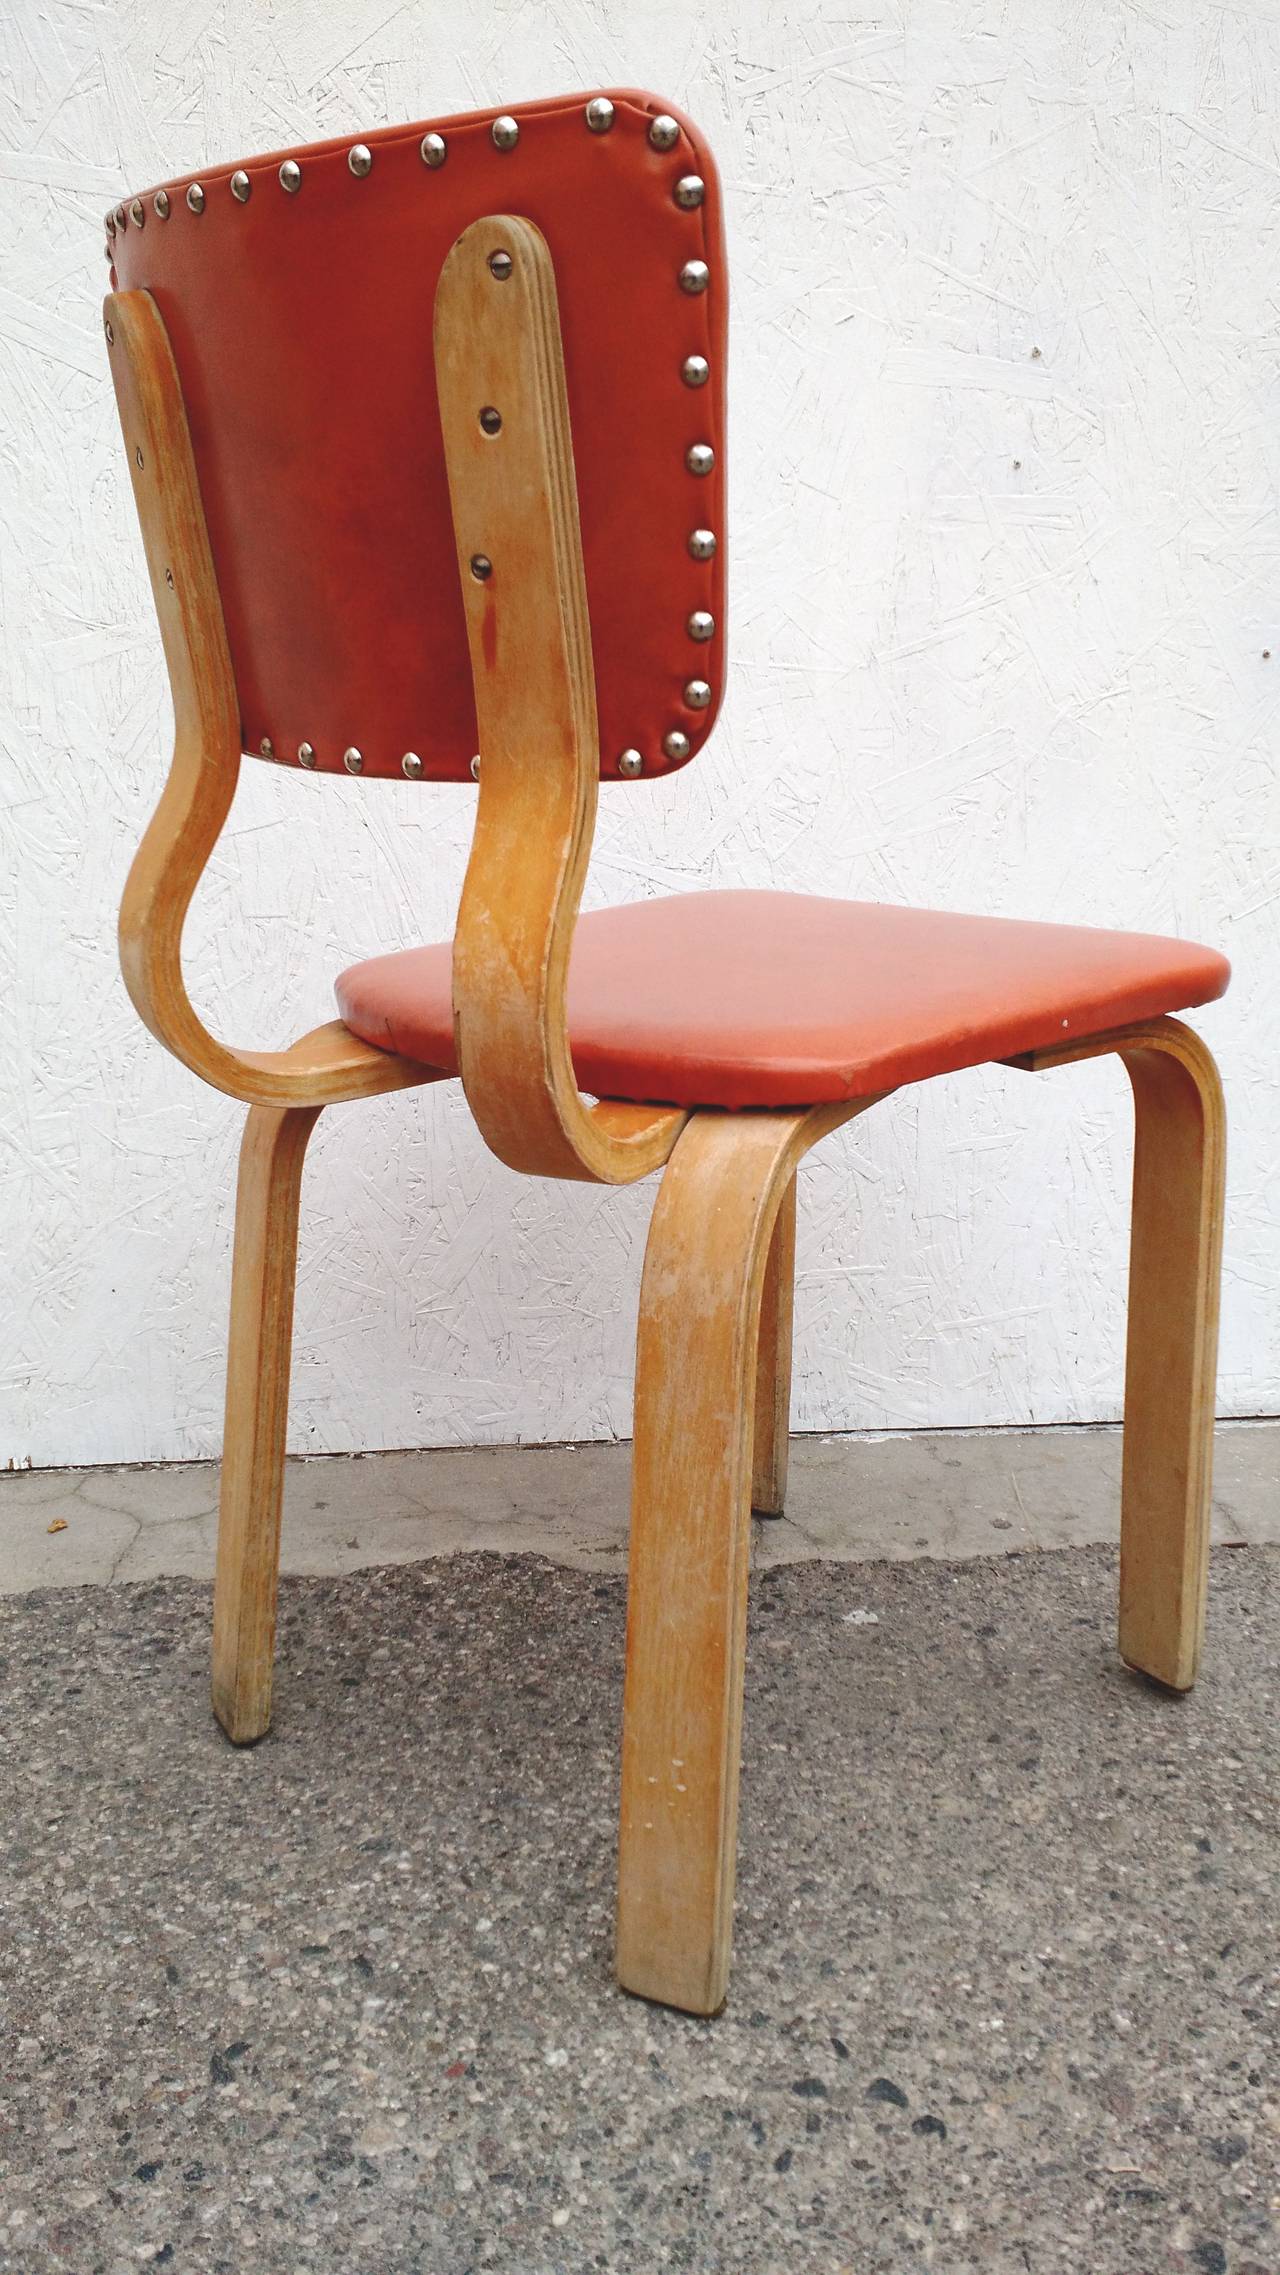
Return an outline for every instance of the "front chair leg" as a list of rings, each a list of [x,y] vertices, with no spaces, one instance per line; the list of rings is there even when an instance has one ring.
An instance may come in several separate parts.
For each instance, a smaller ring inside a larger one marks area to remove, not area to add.
[[[756,1364],[763,1283],[775,1222],[805,1149],[857,1106],[796,1113],[697,1113],[678,1141],[657,1198],[646,1254],[638,1335],[619,1869],[617,1970],[625,1989],[693,2013],[713,2014],[725,1997],[730,1954],[745,1642]]]
[[[300,1192],[305,1149],[321,1108],[251,1108],[240,1148],[214,1610],[212,1695],[215,1715],[236,1744],[253,1743],[269,1728]]]
[[[1225,1115],[1219,1076],[1210,1052],[1193,1031],[1170,1019],[1154,1024],[1134,1047],[1120,1046],[1134,1091],[1136,1122],[1123,1455],[1119,1648],[1127,1663],[1174,1690],[1189,1690],[1197,1677],[1204,1627],[1210,1531],[1214,1405],[1225,1167]]]

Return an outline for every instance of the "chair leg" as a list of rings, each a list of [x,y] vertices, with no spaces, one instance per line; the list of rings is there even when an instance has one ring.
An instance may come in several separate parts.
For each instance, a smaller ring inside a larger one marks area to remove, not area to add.
[[[245,1745],[262,1737],[269,1728],[300,1191],[305,1148],[321,1108],[251,1108],[240,1148],[214,1610],[212,1695],[215,1714],[232,1742]]]
[[[791,1393],[797,1194],[794,1175],[784,1194],[774,1226],[763,1283],[756,1372],[754,1440],[751,1504],[755,1514],[776,1518],[784,1513],[787,1484]]]
[[[1122,1052],[1135,1096],[1136,1126],[1123,1455],[1119,1648],[1127,1663],[1175,1691],[1189,1689],[1196,1679],[1203,1635],[1208,1566],[1217,1339],[1225,1164],[1225,1115],[1219,1076],[1209,1051],[1192,1031],[1171,1020],[1151,1029],[1151,1040]]]
[[[617,1975],[625,1989],[696,2014],[713,2014],[724,2000],[730,1955],[747,1595],[755,1367],[763,1285],[776,1218],[804,1149],[820,1131],[815,1114],[702,1114],[694,1116],[676,1145],[655,1206],[645,1260],[638,1337],[619,1872]]]

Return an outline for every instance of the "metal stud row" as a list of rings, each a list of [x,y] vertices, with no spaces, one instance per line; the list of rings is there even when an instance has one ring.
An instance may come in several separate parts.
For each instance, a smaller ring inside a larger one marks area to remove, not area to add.
[[[682,264],[677,279],[681,291],[692,298],[708,291],[711,270],[705,260],[693,256]],[[589,99],[582,114],[588,131],[598,136],[613,130],[616,106],[603,94]],[[697,174],[680,175],[672,189],[673,202],[683,211],[696,211],[705,201],[705,181]],[[653,150],[664,153],[674,148],[681,134],[677,120],[660,113],[650,120],[646,136]],[[519,145],[520,124],[511,114],[499,114],[490,125],[490,138],[496,150],[507,153]],[[141,199],[134,199],[127,209],[121,204],[105,217],[109,240],[131,220],[141,229],[147,217]],[[444,166],[448,153],[445,137],[429,130],[418,144],[421,161],[432,171]],[[707,476],[715,466],[715,452],[708,443],[693,443],[685,452],[685,466],[693,476]],[[708,384],[711,366],[703,354],[686,355],[681,366],[682,383],[696,389]],[[708,610],[694,609],[686,619],[686,633],[698,643],[714,638],[715,620]],[[361,180],[371,173],[375,155],[366,143],[356,143],[346,153],[351,176]],[[717,547],[714,532],[695,528],[686,542],[692,559],[711,560]],[[682,729],[672,728],[663,736],[663,753],[674,761],[689,756],[690,738]],[[296,195],[302,186],[302,168],[296,160],[286,159],[278,168],[278,181],[285,194]],[[708,708],[712,692],[706,680],[690,679],[683,688],[685,704],[695,710]],[[249,201],[254,186],[248,171],[238,167],[228,179],[232,198],[242,205]],[[633,778],[644,771],[643,753],[630,747],[618,756],[618,773]],[[184,199],[193,215],[204,212],[207,200],[202,183],[189,184]],[[406,779],[421,779],[424,769],[419,754],[407,751],[400,762]],[[356,745],[343,751],[343,767],[351,774],[361,774],[365,760]],[[154,213],[166,221],[171,211],[169,193],[161,189],[151,199]],[[300,765],[311,770],[317,765],[314,746],[304,741],[296,748]],[[274,757],[274,747],[269,736],[259,746],[264,757]],[[490,264],[499,280],[510,273],[509,258],[504,270]],[[471,776],[479,780],[479,757],[471,759]],[[484,574],[473,562],[473,573]]]
[[[401,770],[406,779],[422,780],[425,770],[420,754],[408,750],[401,759]],[[350,746],[342,753],[342,763],[347,772],[354,775],[362,773],[364,766],[363,753],[355,746]],[[315,770],[317,763],[317,754],[314,746],[307,740],[297,745],[297,760],[304,769]],[[264,736],[259,745],[260,755],[267,760],[275,757],[273,740]],[[470,760],[470,771],[473,779],[479,779],[479,758],[477,754]]]
[[[616,107],[607,96],[595,96],[585,104],[584,117],[588,130],[597,135],[610,131],[615,123]],[[650,120],[647,140],[655,150],[666,153],[679,140],[679,123],[664,113]],[[494,146],[504,153],[517,147],[520,137],[520,122],[510,114],[501,114],[493,120],[489,133]],[[704,202],[705,182],[695,174],[681,177],[674,186],[674,201],[684,210],[694,210]],[[127,209],[122,205],[106,215],[106,231],[110,238],[131,219],[138,228],[144,227],[146,216],[142,199],[134,199]],[[445,138],[434,130],[423,135],[419,148],[423,163],[434,170],[443,166],[448,155]],[[349,171],[357,178],[366,178],[373,168],[374,154],[367,144],[357,142],[346,152]],[[287,194],[296,194],[301,186],[302,172],[297,160],[286,159],[277,171],[280,184]],[[242,167],[231,174],[229,185],[233,199],[244,205],[252,194],[252,178]],[[189,209],[196,214],[205,210],[206,192],[199,182],[190,184],[185,194]],[[162,190],[153,195],[153,209],[159,218],[167,219],[171,210],[169,192]],[[703,271],[703,281],[683,283],[686,291],[699,292],[706,287],[705,264],[689,263],[686,269]]]
[[[692,297],[702,296],[710,285],[710,268],[704,259],[691,257],[682,264],[677,279],[681,291]],[[675,204],[685,211],[697,211],[705,200],[705,181],[697,174],[680,176],[672,191]],[[655,150],[671,150],[680,136],[677,122],[663,113],[650,122],[647,139]],[[681,381],[692,390],[706,385],[711,373],[707,356],[691,352],[681,363]],[[685,466],[690,473],[703,478],[714,468],[715,454],[712,445],[695,442],[685,452]],[[714,638],[715,618],[708,610],[695,609],[687,616],[685,629],[690,638],[702,644]],[[694,529],[687,540],[687,549],[694,560],[709,561],[716,551],[716,535],[707,529]],[[681,762],[690,756],[691,739],[683,729],[672,728],[663,737],[662,750],[669,760]],[[700,710],[708,708],[712,692],[708,682],[694,677],[685,683],[682,696],[689,709]],[[620,754],[617,763],[619,775],[632,779],[644,770],[643,754],[631,747]],[[588,105],[587,122],[597,132],[612,123],[612,105],[609,118],[600,125],[593,124],[592,105]]]

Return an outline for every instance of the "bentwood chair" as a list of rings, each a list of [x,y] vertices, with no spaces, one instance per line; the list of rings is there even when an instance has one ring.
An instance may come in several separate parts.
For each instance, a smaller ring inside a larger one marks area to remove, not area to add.
[[[214,1629],[213,1705],[230,1738],[247,1744],[268,1729],[299,1190],[306,1140],[325,1105],[458,1076],[484,1139],[516,1171],[621,1185],[661,1170],[640,1297],[622,1781],[617,1972],[626,1988],[700,2014],[726,1993],[733,1888],[750,1510],[781,1511],[786,1469],[796,1166],[810,1146],[902,1085],[995,1060],[1037,1071],[1115,1052],[1133,1083],[1136,1135],[1122,1501],[1120,1652],[1175,1691],[1195,1680],[1204,1611],[1224,1145],[1220,1084],[1204,1043],[1167,1014],[1221,994],[1229,968],[1214,951],[1165,938],[764,893],[694,893],[577,918],[600,781],[646,782],[691,760],[715,720],[724,669],[724,444],[727,281],[715,165],[691,122],[646,94],[618,90],[322,144],[149,190],[109,214],[106,336],[177,718],[173,769],[128,881],[120,923],[124,974],[141,1019],[192,1070],[249,1106],[239,1174]],[[282,1051],[244,1051],[213,1039],[189,1003],[179,960],[184,915],[231,802],[242,752],[323,774],[479,783],[473,842],[454,941],[375,959],[337,980],[339,1018]]]

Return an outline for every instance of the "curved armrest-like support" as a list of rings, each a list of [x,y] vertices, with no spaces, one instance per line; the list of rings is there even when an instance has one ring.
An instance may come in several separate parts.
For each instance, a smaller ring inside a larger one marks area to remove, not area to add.
[[[566,995],[570,950],[590,852],[598,790],[598,728],[574,466],[553,266],[542,234],[525,219],[499,214],[476,221],[459,236],[442,268],[435,303],[434,348],[441,421],[475,692],[480,758],[478,813],[452,953],[458,1063],[470,1106],[489,1147],[511,1167],[530,1173],[609,1183],[631,1182],[665,1163],[688,1116],[679,1109],[584,1101],[576,1083],[568,1037]]]
[[[322,1105],[442,1079],[438,1073],[365,1045],[337,1021],[321,1026],[283,1052],[248,1052],[221,1043],[208,1032],[188,997],[181,966],[181,938],[188,907],[232,803],[240,764],[240,727],[234,679],[180,384],[165,326],[151,294],[138,290],[106,297],[104,319],[112,373],[176,714],[175,743],[169,778],[125,884],[119,924],[120,955],[126,986],[142,1021],[171,1052],[211,1085],[250,1104],[281,1106]]]

